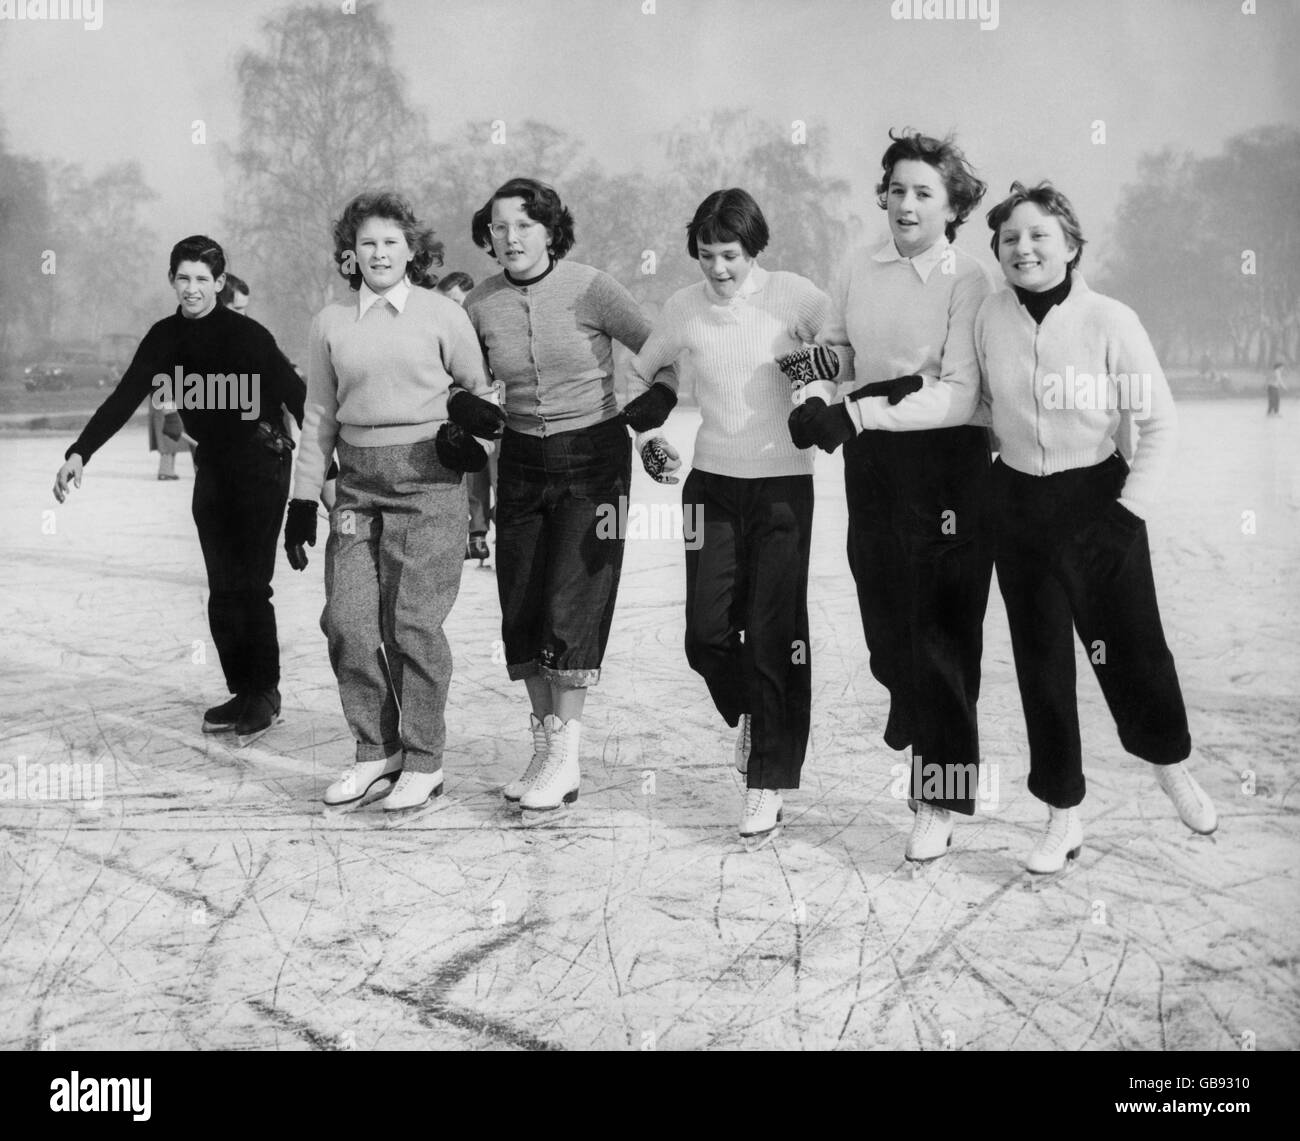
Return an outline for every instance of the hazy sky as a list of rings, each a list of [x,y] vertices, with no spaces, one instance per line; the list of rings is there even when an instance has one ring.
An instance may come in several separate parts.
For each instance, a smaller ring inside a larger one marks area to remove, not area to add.
[[[1050,177],[1071,196],[1099,253],[1122,184],[1133,181],[1140,152],[1167,144],[1208,155],[1235,132],[1267,123],[1300,123],[1300,16],[1296,0],[1257,0],[1257,14],[1245,15],[1238,0],[999,0],[996,29],[982,31],[976,21],[895,20],[892,0],[655,0],[653,15],[643,14],[643,0],[384,0],[380,10],[396,30],[397,58],[413,102],[428,113],[435,136],[449,136],[468,120],[482,124],[536,117],[577,135],[611,173],[642,163],[655,135],[695,112],[746,106],[786,131],[796,118],[829,131],[832,171],[852,181],[856,212],[877,220],[869,195],[889,126],[914,125],[934,134],[955,130],[990,189],[986,207],[1016,178]],[[221,237],[223,181],[214,144],[238,131],[232,64],[241,48],[260,46],[260,22],[286,5],[269,0],[102,0],[102,28],[92,32],[73,22],[0,20],[0,115],[11,150],[81,162],[92,172],[111,161],[137,157],[161,199],[150,216],[165,243],[197,230]],[[981,213],[962,232],[967,247],[984,248],[987,233]],[[193,119],[206,122],[208,146],[190,142]],[[435,204],[419,204],[441,228],[463,222],[439,218]],[[1106,144],[1092,142],[1092,122],[1105,120]]]

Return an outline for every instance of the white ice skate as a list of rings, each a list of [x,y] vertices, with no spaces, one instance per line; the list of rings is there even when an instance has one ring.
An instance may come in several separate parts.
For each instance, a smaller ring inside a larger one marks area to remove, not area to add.
[[[917,806],[913,829],[905,853],[905,858],[914,865],[925,865],[933,862],[946,854],[950,846],[954,827],[951,811],[921,801]]]
[[[734,750],[734,759],[736,771],[742,775],[747,773],[747,766],[751,751],[751,715],[747,713],[741,715],[738,735]]]
[[[1188,770],[1184,763],[1156,766],[1157,780],[1176,808],[1183,823],[1194,832],[1204,835],[1212,834],[1217,829],[1217,814],[1212,801]]]
[[[779,791],[767,789],[746,789],[739,829],[741,841],[747,851],[753,852],[765,846],[778,834],[783,817],[783,803]]]
[[[444,781],[442,769],[435,772],[418,772],[404,768],[396,784],[383,803],[386,822],[392,823],[408,819],[434,806],[444,790]]]
[[[391,756],[377,761],[357,762],[326,790],[323,799],[325,815],[339,815],[358,810],[389,795],[402,770],[403,756],[400,751]]]
[[[522,795],[519,802],[522,813],[522,824],[532,826],[557,819],[565,815],[561,810],[577,801],[580,787],[580,771],[579,754],[582,724],[576,719],[561,723],[557,716],[551,715],[546,720],[549,733],[549,749],[547,757],[533,783]]]
[[[1031,887],[1038,882],[1037,877],[1054,877],[1064,872],[1076,859],[1081,849],[1083,837],[1081,822],[1077,808],[1060,809],[1049,808],[1049,821],[1045,833],[1028,857],[1025,867],[1031,878]]]
[[[502,791],[503,797],[510,807],[518,807],[521,799],[525,792],[532,787],[546,762],[550,748],[550,732],[545,720],[540,720],[534,715],[530,713],[530,726],[533,742],[533,753],[529,764],[520,777],[504,786]]]

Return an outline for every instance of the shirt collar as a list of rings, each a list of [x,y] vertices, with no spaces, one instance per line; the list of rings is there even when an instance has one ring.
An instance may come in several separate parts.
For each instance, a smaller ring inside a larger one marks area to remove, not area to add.
[[[942,259],[951,245],[945,236],[919,254],[909,258],[899,254],[892,237],[872,255],[872,260],[880,263],[899,262],[911,265],[923,283],[928,281],[929,275]]]
[[[365,316],[366,312],[381,299],[386,300],[391,303],[398,313],[402,313],[411,289],[408,279],[404,278],[384,295],[376,293],[363,280],[358,297],[358,320]]]
[[[768,271],[756,264],[751,269],[746,279],[738,289],[735,295],[725,301],[720,301],[714,296],[707,283],[702,283],[706,297],[713,305],[726,308],[746,303],[752,296],[764,288],[768,277]]]

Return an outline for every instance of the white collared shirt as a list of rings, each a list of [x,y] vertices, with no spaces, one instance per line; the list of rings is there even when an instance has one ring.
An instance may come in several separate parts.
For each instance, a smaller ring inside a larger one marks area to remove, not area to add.
[[[909,258],[899,252],[892,238],[872,255],[872,260],[881,263],[901,261],[911,265],[923,283],[927,282],[930,274],[942,259],[950,244],[946,237],[942,237],[921,253]]]
[[[387,300],[399,314],[403,311],[411,289],[408,278],[404,278],[384,294],[375,293],[363,280],[358,296],[358,320],[362,319],[370,308],[380,300]]]

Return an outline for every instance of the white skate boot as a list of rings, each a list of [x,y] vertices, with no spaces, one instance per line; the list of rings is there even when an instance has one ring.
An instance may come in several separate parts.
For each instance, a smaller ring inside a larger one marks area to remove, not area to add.
[[[520,777],[504,786],[502,793],[507,804],[512,807],[517,807],[524,793],[533,785],[546,762],[550,747],[550,733],[546,722],[530,713],[530,726],[533,742],[533,753],[529,764]]]
[[[357,762],[326,790],[323,797],[324,815],[336,815],[358,810],[388,795],[397,781],[403,765],[403,755],[400,751],[379,761]]]
[[[519,803],[523,814],[523,823],[530,826],[555,817],[553,813],[577,801],[580,785],[579,753],[582,724],[575,719],[562,723],[553,715],[546,719],[549,736],[549,752],[534,782],[521,796]]]
[[[1049,807],[1049,822],[1045,833],[1026,861],[1026,870],[1033,875],[1049,875],[1063,871],[1069,862],[1076,859],[1081,849],[1083,837],[1081,822],[1077,808],[1059,809]]]
[[[1188,770],[1184,763],[1156,766],[1157,780],[1176,808],[1183,823],[1194,832],[1204,835],[1212,834],[1217,829],[1217,814],[1212,801]]]
[[[383,807],[389,821],[404,819],[415,815],[432,806],[444,790],[444,779],[442,770],[431,772],[420,772],[404,769],[392,791],[384,801]]]
[[[906,860],[918,865],[928,864],[945,855],[951,844],[953,825],[952,815],[949,810],[920,801],[917,805],[913,829],[905,853]]]
[[[734,751],[735,766],[737,773],[746,774],[748,762],[751,750],[751,714],[742,714],[740,720],[739,731]]]
[[[740,837],[747,851],[756,851],[775,837],[783,818],[783,804],[780,792],[768,789],[746,789],[739,829]]]

